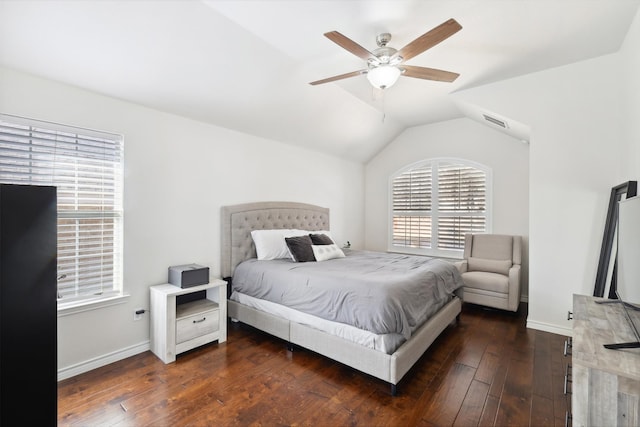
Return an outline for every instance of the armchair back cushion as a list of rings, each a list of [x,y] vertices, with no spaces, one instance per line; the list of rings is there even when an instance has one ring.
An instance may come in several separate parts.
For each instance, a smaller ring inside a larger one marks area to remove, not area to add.
[[[490,234],[467,234],[465,237],[464,259],[477,258],[481,258],[487,260],[509,260],[516,264],[521,264],[521,236]]]

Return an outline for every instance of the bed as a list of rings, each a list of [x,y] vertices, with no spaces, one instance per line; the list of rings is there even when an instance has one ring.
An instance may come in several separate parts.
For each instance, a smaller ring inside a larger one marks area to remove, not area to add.
[[[265,267],[274,268],[276,272],[258,270],[258,276],[270,277],[269,286],[277,286],[284,280],[283,271],[294,270],[305,277],[306,282],[324,280],[316,275],[325,274],[316,270],[331,271],[341,263],[356,262],[363,266],[386,262],[387,257],[397,270],[400,262],[415,262],[420,257],[343,249],[344,257],[320,262],[295,263],[291,260],[258,261],[252,230],[305,230],[322,236],[329,233],[329,209],[309,204],[290,202],[256,202],[222,207],[221,274],[231,284],[228,305],[228,315],[232,320],[242,322],[286,341],[292,350],[294,345],[308,349],[389,383],[392,395],[396,396],[398,383],[445,328],[455,322],[461,311],[461,279],[457,270],[451,263],[424,257],[425,261],[432,260],[433,270],[424,274],[435,275],[446,282],[447,296],[428,312],[417,313],[418,305],[407,315],[398,316],[390,328],[362,328],[346,323],[339,313],[329,315],[319,312],[297,310],[273,299],[267,299],[267,294],[280,294],[284,292],[277,289],[255,296],[247,294],[244,286],[252,280],[248,272]],[[359,317],[359,322],[370,322],[367,317]],[[386,318],[375,324],[386,324],[390,322]],[[346,312],[361,312],[361,307]],[[360,280],[365,283],[370,278],[364,277]],[[375,303],[387,304],[382,300]]]

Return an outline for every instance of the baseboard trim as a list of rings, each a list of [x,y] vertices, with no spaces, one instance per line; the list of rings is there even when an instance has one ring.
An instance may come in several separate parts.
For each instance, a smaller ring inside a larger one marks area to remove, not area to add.
[[[528,319],[526,324],[527,328],[543,331],[565,336],[572,336],[572,328],[566,328],[560,327],[556,325],[540,322],[534,321]]]
[[[148,341],[114,352],[92,359],[67,367],[58,370],[57,376],[59,381],[69,378],[118,361],[146,351],[150,350],[150,342]]]

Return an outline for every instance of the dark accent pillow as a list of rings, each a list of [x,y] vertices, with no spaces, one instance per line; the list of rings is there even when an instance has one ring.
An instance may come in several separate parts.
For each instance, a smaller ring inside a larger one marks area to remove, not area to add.
[[[311,238],[307,234],[302,236],[290,237],[286,237],[285,240],[291,254],[295,262],[305,262],[316,261],[312,248],[312,242]]]
[[[317,245],[327,245],[334,244],[334,241],[328,236],[324,234],[309,234],[309,236],[312,242],[312,244]]]

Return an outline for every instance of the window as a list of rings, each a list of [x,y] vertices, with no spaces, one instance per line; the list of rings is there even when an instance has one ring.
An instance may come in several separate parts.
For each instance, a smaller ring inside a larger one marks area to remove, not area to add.
[[[35,185],[51,185],[57,187],[58,231],[58,303],[93,301],[122,295],[122,191],[123,137],[118,135],[0,114],[0,183]]]
[[[390,185],[392,214],[390,244],[390,250],[395,251],[429,255],[460,257],[464,248],[464,234],[490,232],[490,194],[491,174],[489,169],[481,165],[461,159],[430,159],[413,164],[392,176]]]

